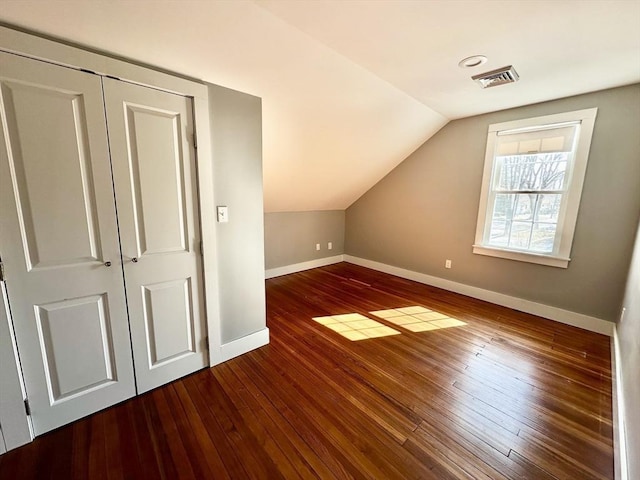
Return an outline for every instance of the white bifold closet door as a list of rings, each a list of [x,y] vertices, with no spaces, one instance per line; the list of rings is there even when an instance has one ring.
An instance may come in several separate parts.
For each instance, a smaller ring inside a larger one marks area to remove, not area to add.
[[[0,157],[0,246],[16,339],[36,435],[45,432],[135,395],[134,376],[109,157],[100,76],[0,53],[0,75],[2,132]]]
[[[189,140],[192,129],[191,99],[106,78],[105,91],[114,98],[105,97],[100,76],[0,52],[0,250],[18,349],[36,436],[137,394],[152,388],[205,366],[204,326],[194,155]]]
[[[191,99],[111,79],[105,77],[104,84],[106,110],[117,202],[137,387],[141,393],[207,366],[202,283],[198,205],[196,186],[195,155],[193,149],[193,121]]]

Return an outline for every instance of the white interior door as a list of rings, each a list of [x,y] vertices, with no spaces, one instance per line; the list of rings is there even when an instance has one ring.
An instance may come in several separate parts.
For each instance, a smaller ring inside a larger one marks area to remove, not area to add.
[[[104,82],[105,101],[116,192],[135,369],[138,393],[144,392],[204,367],[207,363],[203,298],[195,156],[192,143],[193,123],[192,102],[189,98],[106,78]]]
[[[135,395],[135,389],[111,175],[100,77],[78,71],[8,54],[0,53],[0,215],[0,254],[4,263],[7,289],[35,433],[40,434]]]

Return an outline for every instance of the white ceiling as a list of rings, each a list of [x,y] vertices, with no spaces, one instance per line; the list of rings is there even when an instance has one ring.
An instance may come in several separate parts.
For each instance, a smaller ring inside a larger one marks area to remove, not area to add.
[[[571,0],[428,0],[259,0],[197,1],[137,0],[0,0],[0,20],[263,97],[265,211],[344,209],[442,127],[448,120],[640,81],[640,0],[575,1]],[[513,63],[521,78],[519,83],[483,90],[469,79],[471,75]],[[482,66],[462,71],[456,64],[462,57],[484,53],[490,60]]]

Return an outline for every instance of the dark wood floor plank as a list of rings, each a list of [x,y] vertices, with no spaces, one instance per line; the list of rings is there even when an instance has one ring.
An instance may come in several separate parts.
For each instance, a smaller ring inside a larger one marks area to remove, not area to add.
[[[120,479],[124,477],[123,462],[123,456],[124,452],[130,452],[128,454],[136,458],[136,449],[128,450],[122,448],[122,443],[126,442],[130,439],[124,439],[120,434],[120,426],[117,420],[117,408],[104,410],[104,430],[105,458],[106,464],[110,466],[107,470],[107,478],[112,479]]]
[[[91,417],[62,428],[71,428],[73,432],[71,448],[72,466],[72,478],[89,478],[89,453],[91,445]],[[27,445],[22,449],[29,449],[32,445]],[[25,478],[38,478],[36,477],[30,477],[25,476]]]
[[[285,373],[288,377],[291,384],[304,386],[298,390],[302,396],[301,401],[311,410],[307,415],[311,421],[321,418],[326,420],[323,426],[330,434],[332,439],[344,450],[349,452],[356,463],[357,467],[370,477],[375,478],[407,478],[405,473],[397,469],[399,457],[403,456],[403,451],[399,449],[389,449],[387,440],[393,441],[393,437],[381,427],[369,418],[362,412],[351,408],[338,391],[325,384],[315,375],[303,366],[301,357],[293,357],[284,361],[290,365]],[[413,472],[419,473],[423,466],[416,463],[411,471],[414,478]],[[410,464],[412,459],[406,459]]]
[[[607,337],[351,264],[341,263],[267,280],[267,322],[272,340],[269,345],[210,369],[206,369],[37,438],[33,443],[0,456],[0,479],[207,479],[418,479],[613,479],[612,412],[610,345]],[[415,333],[372,315],[373,311],[421,305],[466,323],[462,326]],[[355,312],[398,330],[400,335],[352,342],[312,318]]]
[[[71,442],[73,433],[70,429],[58,429],[43,436],[43,445],[38,455],[30,455],[31,458],[25,458],[19,461],[26,469],[22,474],[27,477],[39,471],[44,471],[49,473],[43,478],[62,478],[71,476],[71,462],[69,456],[59,456],[55,454],[56,450],[56,445],[60,442]]]
[[[168,421],[161,415],[167,413],[165,408],[156,404],[156,402],[160,397],[153,391],[145,394],[141,397],[144,407],[143,411],[147,425],[148,439],[154,449],[154,456],[159,468],[160,477],[163,479],[177,478],[179,474],[177,467],[173,459],[172,447],[163,427],[163,422]]]
[[[228,363],[231,370],[243,384],[246,388],[247,398],[252,408],[256,410],[262,410],[265,424],[277,432],[277,437],[285,449],[290,459],[296,463],[296,468],[303,478],[330,478],[334,476],[330,469],[326,466],[318,455],[305,441],[300,432],[286,420],[281,411],[273,404],[266,391],[260,388],[255,381],[254,370],[251,365],[243,365],[238,358],[238,361]]]
[[[400,444],[406,440],[408,434],[414,430],[420,422],[420,418],[410,409],[397,402],[370,383],[365,378],[343,364],[341,357],[327,355],[325,351],[319,352],[312,348],[306,348],[300,360],[310,369],[312,364],[315,372],[320,379],[342,396],[356,409],[367,412],[367,415]],[[287,344],[284,342],[279,344],[281,352],[286,352],[292,355],[298,355],[299,350],[293,352],[287,348]],[[345,375],[336,375],[336,370],[340,370]],[[282,342],[276,338],[275,342]]]
[[[234,360],[247,370],[255,369],[256,373],[252,379],[261,392],[268,396],[269,400],[278,410],[280,414],[295,430],[314,453],[318,456],[331,472],[335,478],[356,479],[365,478],[361,470],[356,467],[331,438],[329,429],[325,428],[320,418],[313,416],[316,412],[309,410],[310,406],[297,401],[299,397],[295,387],[285,388],[282,384],[289,385],[284,376],[283,365],[274,363],[270,354],[273,350],[270,346],[256,352],[252,357],[258,357],[254,363],[246,356]]]
[[[236,449],[232,442],[226,434],[222,422],[209,407],[210,399],[203,395],[198,386],[199,375],[192,375],[178,382],[186,390],[187,394],[198,414],[207,433],[209,439],[204,441],[211,448],[215,448],[219,453],[220,458],[223,462],[225,471],[228,473],[230,478],[247,478],[248,476],[243,464],[240,451]]]
[[[220,455],[218,448],[212,441],[207,430],[207,426],[194,403],[183,382],[177,382],[173,384],[188,421],[188,425],[184,425],[184,429],[190,429],[193,437],[190,443],[193,445],[189,450],[194,449],[200,450],[200,454],[206,463],[211,474],[216,478],[223,480],[231,478]]]
[[[168,388],[162,389],[165,395],[167,404],[171,412],[172,424],[172,434],[176,436],[176,440],[171,443],[180,444],[184,447],[179,450],[184,457],[184,461],[188,463],[195,479],[211,478],[215,475],[216,471],[210,469],[201,445],[193,430],[190,420],[176,391],[175,385],[171,385],[172,388]],[[183,467],[178,467],[181,472],[189,471]],[[180,442],[177,441],[179,437]]]
[[[105,427],[104,423],[105,417],[105,412],[103,411],[96,414],[91,417],[91,426],[92,424],[89,446],[88,473],[89,478],[100,480],[108,478],[107,469],[106,448]]]
[[[123,450],[123,455],[127,460],[126,464],[129,469],[125,472],[134,478],[138,478],[134,475],[141,473],[154,478],[166,478],[160,462],[160,453],[153,429],[153,424],[148,423],[148,416],[141,397],[138,402],[126,402],[118,406],[118,410],[124,409],[119,418],[119,423],[125,435],[129,432],[133,437],[135,441],[138,462],[136,462],[136,455],[127,450]],[[128,443],[124,443],[120,448],[128,447]]]
[[[422,450],[430,452],[432,456],[438,459],[438,462],[441,467],[454,466],[473,478],[487,480],[508,480],[509,477],[499,471],[494,469],[482,459],[486,456],[477,457],[470,449],[454,440],[448,430],[441,430],[433,426],[428,422],[423,422],[414,433],[411,439],[413,445],[420,446]]]
[[[527,441],[528,444],[534,444],[540,447],[545,448],[553,452],[554,456],[561,457],[574,464],[579,468],[584,468],[589,465],[586,469],[591,473],[598,475],[602,478],[606,478],[609,473],[610,467],[610,449],[603,445],[595,447],[584,442],[582,438],[573,436],[563,435],[556,435],[550,436],[539,433],[537,430],[525,427],[520,431],[519,436]]]
[[[225,435],[238,453],[240,460],[248,478],[270,478],[279,479],[283,476],[242,418],[239,412],[218,380],[215,371],[211,371],[212,375],[196,376],[200,392],[207,402],[207,406],[212,412],[215,418],[220,421]]]
[[[285,478],[291,479],[312,478],[311,473],[292,447],[289,441],[285,438],[274,428],[260,406],[248,396],[246,387],[240,382],[227,365],[221,365],[216,371],[217,377],[224,389],[228,392],[240,415],[259,443],[279,469]]]

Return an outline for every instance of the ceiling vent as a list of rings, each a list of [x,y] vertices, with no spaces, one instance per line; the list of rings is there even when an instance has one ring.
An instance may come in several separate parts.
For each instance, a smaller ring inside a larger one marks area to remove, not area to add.
[[[512,65],[508,66],[473,76],[471,78],[482,86],[482,88],[487,88],[515,82],[519,80],[519,76]]]

